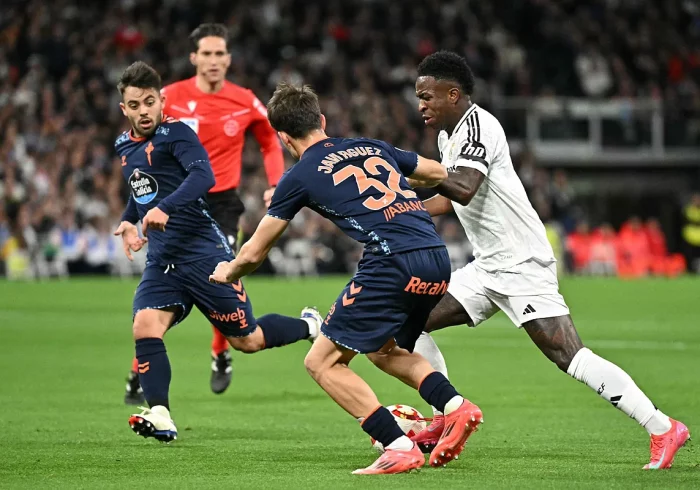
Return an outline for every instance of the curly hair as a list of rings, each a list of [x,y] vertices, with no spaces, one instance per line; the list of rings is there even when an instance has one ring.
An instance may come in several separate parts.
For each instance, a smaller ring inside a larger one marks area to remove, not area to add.
[[[464,58],[456,53],[442,50],[431,54],[425,57],[418,66],[418,76],[430,76],[438,80],[448,80],[457,83],[466,94],[471,95],[473,92],[475,84],[475,79],[472,71]]]

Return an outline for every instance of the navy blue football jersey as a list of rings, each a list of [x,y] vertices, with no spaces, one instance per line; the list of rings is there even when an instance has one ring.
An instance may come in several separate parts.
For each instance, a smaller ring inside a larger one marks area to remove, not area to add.
[[[165,231],[148,230],[148,262],[164,265],[190,262],[231,251],[227,241],[216,223],[209,214],[205,198],[207,192],[214,184],[214,177],[207,153],[193,131],[184,123],[174,120],[165,120],[150,138],[135,138],[130,131],[125,132],[116,139],[115,148],[121,159],[122,170],[130,192],[130,198],[121,220],[136,223],[143,218],[150,209],[157,206],[169,216]]]
[[[327,138],[313,145],[306,150],[299,161],[284,174],[275,191],[267,214],[278,219],[290,220],[305,206],[331,220],[349,236],[364,244],[367,251],[385,255],[424,248],[444,246],[425,207],[404,178],[414,172],[417,166],[417,154],[398,149],[382,141],[362,138],[353,139]]]

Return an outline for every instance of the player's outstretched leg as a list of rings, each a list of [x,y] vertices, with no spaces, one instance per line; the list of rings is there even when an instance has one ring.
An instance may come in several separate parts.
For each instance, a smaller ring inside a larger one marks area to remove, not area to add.
[[[437,330],[454,325],[473,325],[472,321],[462,305],[448,292],[443,297],[438,304],[431,312],[425,326],[426,332],[423,332],[416,342],[414,351],[426,358],[433,368],[448,378],[446,363],[440,350],[428,332]],[[433,420],[428,427],[412,438],[419,446],[424,453],[430,454],[442,435],[444,428],[444,415],[436,407],[432,407],[433,411]]]
[[[301,313],[300,318],[289,317],[277,314],[267,314],[257,319],[257,326],[246,335],[238,337],[229,335],[228,340],[233,348],[244,353],[254,353],[266,349],[285,346],[305,339],[313,342],[318,336],[322,319],[321,315],[316,308],[304,308]]]
[[[414,442],[416,442],[423,453],[430,454],[435,447],[443,432],[445,425],[445,418],[443,413],[432,405],[433,419],[430,424],[422,431],[411,438]],[[416,342],[414,353],[415,352],[423,356],[430,364],[433,369],[442,374],[447,380],[448,374],[446,364],[443,356],[437,345],[429,333],[423,332]]]
[[[306,369],[315,381],[345,410],[360,422],[364,431],[384,446],[385,452],[377,461],[367,468],[356,470],[353,474],[391,474],[408,472],[421,468],[425,462],[424,457],[418,448],[403,432],[389,411],[380,404],[375,394],[366,382],[347,367],[356,354],[356,352],[338,345],[322,335],[316,341],[305,358]]]
[[[138,361],[136,357],[132,361],[132,367],[127,378],[126,391],[125,390],[124,401],[126,405],[139,405],[145,402],[143,391],[140,385],[138,373]]]
[[[574,378],[586,384],[614,406],[636,420],[650,435],[651,442],[650,447],[651,454],[650,461],[643,469],[661,469],[670,468],[677,452],[689,440],[689,431],[685,425],[670,418],[660,411],[638,387],[629,375],[618,366],[600,357],[584,346],[580,339],[570,316],[565,316],[533,320],[523,325],[529,336],[545,355],[562,370]]]
[[[212,324],[213,333],[212,344],[212,356],[210,386],[213,393],[217,394],[221,394],[227,389],[231,382],[232,376],[232,358],[229,349],[229,343],[227,338]]]
[[[445,376],[432,368],[429,362],[419,354],[410,352],[397,346],[393,340],[385,345],[379,352],[367,355],[369,359],[379,368],[410,386],[418,390],[423,399],[445,415],[445,429],[431,453],[429,462],[433,466],[443,466],[454,459],[458,459],[468,439],[478,428],[479,424],[483,423],[483,415],[478,406],[463,398]]]
[[[170,416],[169,397],[169,386],[171,378],[171,369],[165,346],[163,342],[163,336],[175,319],[175,310],[167,310],[145,309],[137,312],[134,319],[133,331],[135,340],[139,377],[148,408],[142,408],[141,414],[133,414],[129,419],[129,425],[135,433],[144,437],[153,437],[164,442],[169,442],[177,438],[177,429]]]

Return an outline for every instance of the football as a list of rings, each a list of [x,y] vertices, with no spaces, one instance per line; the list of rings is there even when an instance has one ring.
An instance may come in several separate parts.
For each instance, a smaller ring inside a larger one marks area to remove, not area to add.
[[[419,433],[426,428],[427,425],[426,420],[420,412],[411,406],[405,405],[392,405],[386,407],[393,416],[399,426],[409,438]],[[371,438],[371,442],[373,446],[378,452],[383,453],[384,451],[383,445],[379,442]]]

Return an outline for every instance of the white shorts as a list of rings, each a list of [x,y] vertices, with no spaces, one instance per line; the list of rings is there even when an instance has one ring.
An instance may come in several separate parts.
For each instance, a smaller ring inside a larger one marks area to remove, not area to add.
[[[530,260],[504,271],[489,272],[481,269],[472,262],[452,273],[448,292],[461,304],[476,326],[496,313],[500,308],[518,328],[526,322],[537,319],[564,316],[569,314],[569,309],[559,291],[556,267],[556,263],[543,264],[535,260]]]

